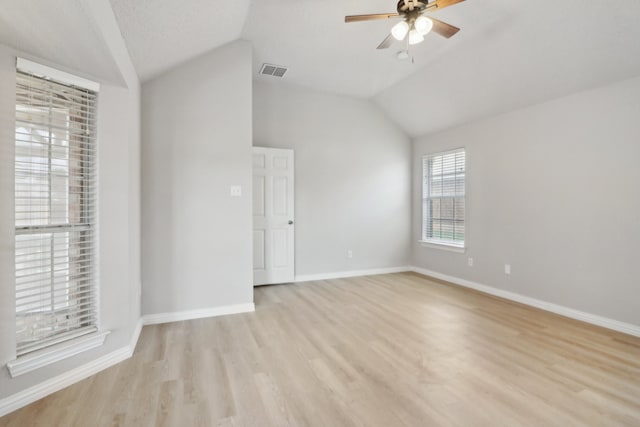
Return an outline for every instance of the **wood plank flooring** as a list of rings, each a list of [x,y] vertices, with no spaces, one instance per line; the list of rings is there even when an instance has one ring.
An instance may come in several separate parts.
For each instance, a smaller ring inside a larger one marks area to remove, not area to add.
[[[424,426],[640,426],[640,339],[634,338],[413,274],[397,274],[263,287],[255,289],[256,313],[145,327],[133,358],[0,419],[0,426]]]

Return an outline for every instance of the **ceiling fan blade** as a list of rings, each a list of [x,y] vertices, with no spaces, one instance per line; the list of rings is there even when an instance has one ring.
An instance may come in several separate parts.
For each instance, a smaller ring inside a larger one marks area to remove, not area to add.
[[[439,10],[456,4],[466,0],[436,0],[435,2],[429,3],[429,7],[433,4],[436,9],[434,10]]]
[[[378,46],[377,49],[386,49],[390,47],[393,43],[395,39],[394,38],[390,33]]]
[[[444,22],[436,19],[432,17],[428,17],[433,21],[433,26],[432,31],[443,37],[448,39],[457,33],[461,29],[459,28]]]
[[[345,16],[345,22],[347,23],[354,22],[358,22],[374,20],[386,19],[400,16],[396,13],[386,13],[384,14],[379,14],[357,15]]]

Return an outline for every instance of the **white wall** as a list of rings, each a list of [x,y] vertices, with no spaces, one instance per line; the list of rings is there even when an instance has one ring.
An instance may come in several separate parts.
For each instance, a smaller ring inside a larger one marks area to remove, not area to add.
[[[251,105],[252,101],[251,62],[251,45],[240,41],[221,47],[144,84],[143,91],[143,314],[156,314],[211,308],[253,302],[252,276],[251,159]],[[243,193],[241,198],[230,198],[230,185],[242,185]]]
[[[552,101],[418,139],[414,145],[413,264],[420,267],[631,324],[640,325],[640,272],[637,258],[640,239],[640,166],[640,77]],[[421,247],[417,242],[420,237],[421,200],[421,157],[426,154],[466,146],[468,163],[467,206],[467,254],[459,254]],[[506,262],[512,265],[511,277],[503,274]],[[467,265],[467,257],[473,257],[475,264],[471,269]]]
[[[98,100],[98,121],[97,125],[99,198],[99,272],[101,328],[112,331],[103,346],[10,380],[5,367],[0,372],[0,400],[121,348],[128,346],[140,315],[138,294],[139,284],[139,238],[140,234],[139,215],[139,151],[140,145],[139,130],[140,110],[139,84],[135,74],[125,76],[130,87],[121,87],[102,82]],[[0,267],[0,366],[15,357],[15,308],[13,195],[13,153],[15,129],[15,52],[0,45]]]
[[[409,138],[385,117],[378,108],[369,101],[317,92],[297,87],[259,82],[254,82],[254,145],[295,150],[296,269],[296,276],[389,267],[406,266],[409,259],[410,214],[411,146]],[[353,250],[353,259],[347,257],[347,250]]]

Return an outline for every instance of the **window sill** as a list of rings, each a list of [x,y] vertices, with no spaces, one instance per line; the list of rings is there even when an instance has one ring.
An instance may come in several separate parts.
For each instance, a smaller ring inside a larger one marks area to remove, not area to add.
[[[31,353],[27,354],[7,363],[7,368],[12,378],[19,376],[40,368],[78,354],[85,351],[101,346],[104,342],[109,331],[97,332],[87,335]]]
[[[426,241],[422,240],[418,242],[424,247],[458,253],[465,253],[467,249],[463,246],[457,246],[451,245],[444,243],[437,243],[433,241]]]

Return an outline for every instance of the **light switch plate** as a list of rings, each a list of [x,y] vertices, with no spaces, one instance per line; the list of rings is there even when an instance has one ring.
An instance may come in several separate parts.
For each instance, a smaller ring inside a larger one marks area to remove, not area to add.
[[[238,185],[234,185],[230,187],[230,195],[233,197],[241,197],[242,195],[242,187]]]

